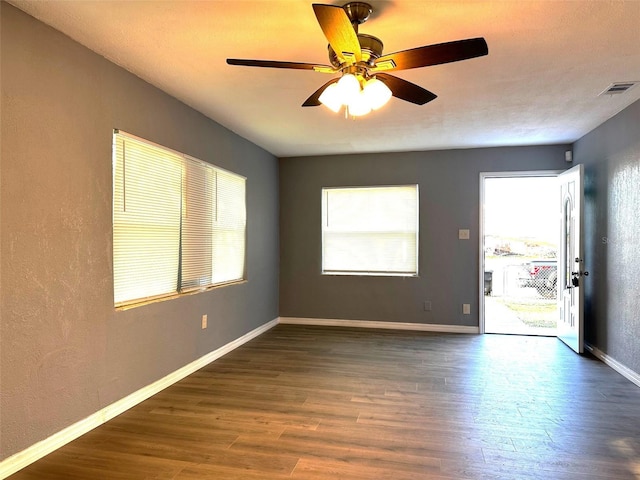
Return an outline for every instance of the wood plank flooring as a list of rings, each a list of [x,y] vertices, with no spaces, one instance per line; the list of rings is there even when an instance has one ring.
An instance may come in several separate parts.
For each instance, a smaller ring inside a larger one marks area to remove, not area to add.
[[[577,356],[555,338],[463,335],[377,330],[280,325],[118,417],[10,477],[14,480],[81,480],[328,479],[361,480],[470,479],[570,479],[593,480],[640,479],[640,389],[591,356]]]

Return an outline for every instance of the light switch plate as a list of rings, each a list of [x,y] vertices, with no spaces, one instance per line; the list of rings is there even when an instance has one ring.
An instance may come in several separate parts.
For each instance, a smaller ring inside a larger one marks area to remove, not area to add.
[[[470,230],[468,229],[459,229],[459,239],[470,239]]]

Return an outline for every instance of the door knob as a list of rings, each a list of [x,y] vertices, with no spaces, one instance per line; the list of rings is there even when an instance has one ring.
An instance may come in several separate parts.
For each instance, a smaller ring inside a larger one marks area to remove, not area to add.
[[[590,272],[586,271],[582,272],[581,271],[577,271],[575,272],[571,272],[572,277],[571,280],[571,286],[574,287],[578,287],[580,283],[579,281],[579,277],[582,276],[588,276]]]

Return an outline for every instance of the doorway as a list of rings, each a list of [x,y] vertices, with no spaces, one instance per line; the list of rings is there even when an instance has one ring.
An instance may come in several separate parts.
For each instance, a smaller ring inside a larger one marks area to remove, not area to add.
[[[481,304],[480,328],[485,333],[556,336],[558,316],[557,292],[559,244],[559,197],[557,179],[558,172],[513,172],[499,174],[481,173],[481,237],[480,255],[481,263]]]

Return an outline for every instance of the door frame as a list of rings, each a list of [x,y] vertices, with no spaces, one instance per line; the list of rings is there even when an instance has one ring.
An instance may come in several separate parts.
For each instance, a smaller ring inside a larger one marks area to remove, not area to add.
[[[478,275],[479,283],[478,295],[479,293],[479,334],[485,334],[485,307],[484,284],[484,219],[485,179],[490,178],[508,178],[541,177],[556,177],[566,170],[533,170],[531,171],[510,171],[488,172],[480,172],[479,177],[479,228],[478,233],[479,269]]]

